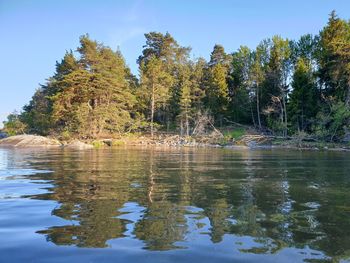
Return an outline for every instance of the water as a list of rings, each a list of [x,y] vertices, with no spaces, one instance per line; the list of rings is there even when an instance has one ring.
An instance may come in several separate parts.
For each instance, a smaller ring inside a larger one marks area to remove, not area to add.
[[[0,262],[206,262],[350,262],[350,153],[282,151],[272,150],[256,151],[213,149],[161,149],[121,148],[95,150],[78,152],[62,150],[26,150],[0,149]]]

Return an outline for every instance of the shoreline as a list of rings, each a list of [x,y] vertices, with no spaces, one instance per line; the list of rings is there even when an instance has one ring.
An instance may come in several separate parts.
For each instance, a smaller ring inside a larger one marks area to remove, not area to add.
[[[73,139],[68,141],[60,140],[56,138],[33,135],[23,135],[11,136],[0,140],[0,148],[58,148],[83,150],[88,149],[111,148],[116,148],[126,146],[166,147],[173,148],[218,148],[238,150],[261,150],[266,149],[310,151],[325,151],[350,152],[350,145],[346,144],[322,142],[306,142],[295,139],[287,139],[281,140],[281,137],[277,140],[266,137],[260,136],[258,140],[254,139],[259,135],[253,135],[253,139],[247,139],[249,135],[227,141],[223,138],[216,138],[208,136],[196,137],[187,137],[176,135],[160,134],[152,138],[144,134],[142,135],[134,135],[120,136],[117,138],[109,138],[93,140],[81,140]]]

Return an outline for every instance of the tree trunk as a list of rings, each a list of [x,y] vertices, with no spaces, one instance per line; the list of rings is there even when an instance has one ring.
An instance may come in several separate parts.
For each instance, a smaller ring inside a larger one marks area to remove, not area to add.
[[[154,115],[155,107],[155,91],[154,84],[152,84],[152,92],[151,107],[151,137],[153,138],[154,131],[153,128]]]
[[[261,126],[260,111],[260,105],[259,90],[259,86],[257,86],[256,91],[257,89],[256,98],[257,96],[257,101],[255,102],[257,102],[256,106],[257,108],[257,112],[258,122],[259,130],[261,130]]]
[[[254,127],[256,127],[256,126],[253,110],[252,103],[250,100],[249,105],[250,103],[250,108],[251,116]]]
[[[183,134],[183,120],[181,115],[180,122],[180,136],[184,135]]]
[[[186,135],[189,136],[189,121],[187,109],[186,110],[185,118],[186,124],[185,122],[186,126]]]
[[[302,108],[301,119],[301,129],[303,132],[305,128],[304,123],[304,108]]]
[[[345,104],[348,109],[350,108],[350,81],[349,81],[347,89],[347,93],[345,101]]]
[[[283,103],[282,103],[280,98],[278,98],[279,105],[280,109],[280,121],[283,126],[284,124],[284,110]],[[283,137],[285,136],[284,132],[285,132],[284,128],[282,131],[282,135]]]
[[[169,117],[170,113],[169,115],[170,109],[169,111],[169,106],[166,106],[165,109],[165,119],[167,132],[169,132],[170,128],[170,115]]]
[[[285,133],[284,131],[286,137],[288,133],[287,125],[288,125],[287,113],[286,104],[285,96],[283,96],[283,101],[284,115],[284,119],[285,123],[284,125]]]

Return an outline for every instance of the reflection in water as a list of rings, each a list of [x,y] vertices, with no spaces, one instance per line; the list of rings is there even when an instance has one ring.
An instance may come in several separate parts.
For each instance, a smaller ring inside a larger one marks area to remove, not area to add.
[[[30,163],[33,169],[50,170],[54,173],[38,173],[29,177],[32,182],[49,181],[51,185],[46,193],[32,194],[26,197],[37,200],[53,200],[60,204],[53,209],[52,214],[65,220],[65,224],[57,226],[50,225],[35,232],[46,236],[47,240],[57,245],[74,245],[80,247],[101,248],[109,246],[109,241],[117,238],[132,239],[142,241],[144,249],[157,251],[179,249],[192,249],[207,236],[212,244],[224,242],[225,237],[234,237],[235,241],[232,245],[232,250],[236,249],[242,253],[277,254],[285,248],[310,249],[314,251],[312,255],[306,255],[305,258],[339,261],[350,257],[350,195],[349,190],[350,182],[348,156],[344,154],[260,151],[247,151],[175,149],[122,149],[118,150],[96,150],[84,152],[58,151],[32,154],[22,153]],[[4,153],[0,153],[0,158],[6,159]],[[12,160],[3,160],[1,165]]]

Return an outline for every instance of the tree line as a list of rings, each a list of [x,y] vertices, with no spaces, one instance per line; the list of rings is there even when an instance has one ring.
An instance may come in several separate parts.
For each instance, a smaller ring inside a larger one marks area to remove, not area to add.
[[[80,37],[80,45],[75,52],[68,51],[60,62],[56,62],[56,72],[37,90],[28,104],[24,106],[22,112],[10,114],[4,125],[4,130],[10,134],[29,133],[69,137],[96,138],[110,134],[140,131],[149,132],[153,135],[155,130],[178,132],[182,135],[192,135],[196,130],[200,121],[204,119],[217,127],[221,127],[234,123],[248,125],[260,132],[284,136],[303,133],[312,135],[328,141],[341,140],[350,133],[350,21],[339,18],[334,11],[330,14],[328,22],[318,35],[305,34],[297,40],[289,40],[277,35],[263,40],[253,49],[243,46],[231,53],[227,53],[222,45],[215,45],[208,61],[202,58],[191,58],[191,48],[182,46],[168,33],[152,32],[145,34],[146,42],[137,61],[139,68],[139,76],[133,75],[119,50],[115,51],[99,42],[91,40],[87,34]]]

